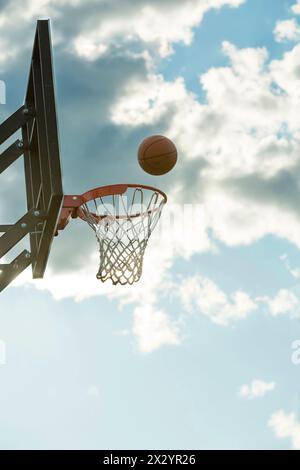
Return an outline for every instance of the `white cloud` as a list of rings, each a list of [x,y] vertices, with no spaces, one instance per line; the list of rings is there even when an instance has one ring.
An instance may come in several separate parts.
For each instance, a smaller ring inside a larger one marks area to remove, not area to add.
[[[273,391],[275,387],[275,383],[273,382],[266,382],[262,380],[260,380],[254,379],[249,385],[245,384],[240,387],[239,394],[242,398],[253,399],[257,398],[262,397],[268,392],[269,392]]]
[[[123,94],[117,102],[112,103],[111,112],[111,118],[113,122],[119,125],[135,126],[148,125],[153,124],[159,120],[163,114],[168,112],[172,102],[174,106],[179,105],[187,98],[187,94],[183,79],[179,78],[172,82],[165,81],[161,75],[149,74],[146,81],[130,80],[123,89]]]
[[[164,345],[178,345],[180,342],[179,332],[176,324],[169,319],[165,312],[153,309],[151,305],[145,305],[136,308],[134,312],[134,317],[133,332],[137,338],[138,343],[138,347],[141,352],[148,353],[157,349]]]
[[[276,317],[282,315],[290,315],[291,318],[300,318],[300,301],[297,295],[289,290],[285,289],[281,289],[274,298],[266,297],[262,297],[256,300],[259,300],[265,302],[269,309],[272,316]]]
[[[297,419],[294,413],[289,414],[282,410],[279,410],[273,413],[267,425],[272,429],[275,434],[277,438],[282,439],[291,438],[292,448],[296,450],[300,450],[300,423]]]
[[[291,132],[291,138],[295,133],[294,137],[299,138],[299,126],[295,117],[295,106],[298,105],[300,98],[299,84],[300,80],[299,72],[300,58],[300,44],[298,44],[293,48],[284,54],[282,59],[272,61],[269,66],[270,76],[281,91],[279,97],[283,98],[278,101],[279,106],[278,111],[282,113],[282,121],[285,121]]]
[[[172,52],[172,45],[179,42],[189,45],[193,38],[193,29],[200,24],[205,13],[212,9],[219,9],[225,6],[238,7],[243,4],[245,0],[179,0],[163,2],[156,0],[123,0],[116,6],[115,2],[96,2],[92,0],[25,0],[20,9],[18,0],[11,0],[5,6],[1,6],[0,21],[0,43],[1,47],[0,64],[5,64],[22,52],[22,47],[27,48],[31,47],[32,38],[29,32],[34,21],[38,18],[51,18],[56,20],[54,37],[56,42],[62,43],[66,51],[72,51],[80,57],[89,60],[94,60],[105,53],[109,48],[119,47],[123,44],[138,43],[145,49],[150,48],[164,58]],[[15,32],[17,23],[19,30],[17,36]],[[58,21],[64,18],[64,22]]]
[[[294,18],[289,20],[279,21],[276,24],[274,31],[275,38],[277,42],[282,42],[287,40],[292,41],[298,41],[300,38],[300,27],[299,25]]]
[[[298,279],[300,278],[300,268],[292,268],[288,257],[286,254],[284,254],[280,256],[280,258],[288,272],[290,273],[293,278]]]
[[[108,48],[109,47],[105,44],[101,44],[95,45],[92,41],[87,38],[83,36],[79,36],[74,43],[75,50],[79,57],[86,58],[84,59],[90,60],[94,60],[103,55],[107,52]]]
[[[300,0],[298,0],[297,3],[294,4],[291,8],[292,12],[295,14],[300,14]]]
[[[151,2],[143,1],[138,4],[126,2],[118,10],[112,9],[103,19],[103,15],[94,21],[93,25],[83,29],[79,35],[74,39],[74,46],[79,55],[88,59],[95,59],[98,51],[102,49],[103,45],[109,45],[114,43],[129,42],[137,40],[147,46],[155,46],[160,56],[165,57],[172,52],[172,45],[179,42],[189,45],[193,38],[193,28],[200,24],[205,13],[212,9],[218,9],[224,6],[239,7],[245,0],[196,0],[192,2],[185,0],[174,0],[170,2]]]
[[[215,285],[211,280],[198,276],[185,278],[179,288],[179,295],[185,309],[189,312],[195,311],[210,318],[211,321],[217,324],[226,326],[238,320],[246,318],[249,314],[257,309],[257,305],[245,292],[237,291],[229,296]]]
[[[146,87],[136,84],[128,87],[123,96],[112,104],[112,115],[115,123],[133,126],[157,123],[164,115],[168,124],[165,133],[175,140],[179,148],[183,171],[177,183],[176,201],[185,201],[188,194],[193,200],[203,204],[203,209],[207,217],[207,223],[217,238],[229,245],[248,244],[268,234],[286,238],[299,246],[300,234],[300,221],[294,204],[295,198],[289,191],[293,191],[293,176],[299,164],[300,146],[300,131],[298,113],[300,99],[298,71],[300,63],[298,45],[280,60],[268,62],[266,49],[239,49],[228,43],[224,43],[223,49],[230,61],[229,67],[212,68],[200,78],[207,96],[207,104],[202,104],[187,90],[182,80],[170,83],[159,77],[150,76]],[[196,168],[197,161],[199,170],[194,173],[194,188],[186,179],[190,178],[189,168]]]

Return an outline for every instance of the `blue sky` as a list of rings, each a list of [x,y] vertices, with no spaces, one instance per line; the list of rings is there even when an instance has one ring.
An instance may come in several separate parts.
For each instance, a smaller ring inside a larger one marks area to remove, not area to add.
[[[65,193],[78,193],[102,184],[136,181],[157,186],[168,193],[169,201],[159,230],[150,240],[141,283],[131,287],[113,286],[96,281],[98,256],[95,238],[81,222],[75,222],[55,240],[45,280],[32,282],[29,270],[0,296],[0,339],[6,352],[0,363],[0,449],[86,448],[255,449],[300,449],[300,364],[292,360],[293,342],[300,339],[300,221],[298,212],[300,131],[299,124],[300,8],[296,1],[246,0],[197,0],[192,4],[184,0],[101,2],[48,0],[39,4],[30,0],[21,12],[15,0],[0,2],[2,27],[0,34],[0,78],[7,86],[6,104],[0,104],[0,114],[3,119],[22,103],[36,19],[51,17],[52,23]],[[157,133],[167,135],[176,142],[179,152],[178,166],[168,174],[158,178],[143,173],[136,162],[137,147],[143,137]],[[0,215],[5,222],[24,211],[22,163],[2,175]],[[182,215],[188,207],[195,211],[182,232]],[[168,224],[169,216],[175,211],[175,223]],[[20,26],[16,35],[16,14]],[[4,195],[15,194],[9,201]]]

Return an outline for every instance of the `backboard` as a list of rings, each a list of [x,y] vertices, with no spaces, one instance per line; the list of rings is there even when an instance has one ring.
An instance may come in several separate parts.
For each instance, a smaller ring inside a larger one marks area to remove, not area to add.
[[[24,148],[24,160],[28,210],[34,209],[46,215],[45,220],[38,225],[34,231],[30,233],[30,240],[33,277],[38,278],[43,277],[47,262],[59,215],[63,197],[56,110],[51,45],[50,33],[48,20],[38,20],[32,55],[28,82],[24,105],[32,117],[22,128],[22,133]]]
[[[14,113],[0,125],[0,145],[2,145],[19,130],[22,135],[22,140],[18,139],[5,149],[0,155],[0,175],[20,157],[24,155],[24,166],[26,186],[27,211],[21,219],[14,224],[6,225],[0,225],[0,264],[0,291],[4,289],[14,278],[28,266],[32,265],[33,278],[42,278],[45,271],[63,200],[63,195],[56,110],[49,20],[38,20],[30,65],[28,82],[24,104]],[[30,239],[30,252],[26,249],[16,257],[11,263],[1,265],[1,259],[11,250],[28,234]]]

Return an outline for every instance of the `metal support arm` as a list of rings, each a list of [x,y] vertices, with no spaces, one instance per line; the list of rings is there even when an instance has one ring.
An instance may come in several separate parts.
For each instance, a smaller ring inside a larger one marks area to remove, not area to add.
[[[23,238],[28,234],[34,231],[38,223],[42,222],[46,219],[46,215],[36,210],[31,210],[24,215],[19,221],[12,225],[0,225],[0,230],[3,234],[0,238],[0,259]],[[32,258],[30,252],[25,250],[10,263],[4,264],[0,264],[0,292],[6,288],[16,277],[32,263]]]
[[[21,254],[14,259],[10,264],[0,264],[0,292],[4,290],[15,278],[31,264],[31,257],[30,253],[25,249]]]
[[[14,161],[18,159],[23,153],[23,144],[21,140],[18,139],[2,153],[0,155],[0,174],[5,171],[8,167],[14,163]]]
[[[35,210],[31,210],[26,213],[22,218],[8,229],[0,238],[0,259],[24,237],[31,232],[33,232],[38,222],[45,220],[45,215]]]
[[[31,114],[27,108],[23,105],[0,125],[0,145],[1,145],[18,130],[28,122],[32,118]]]

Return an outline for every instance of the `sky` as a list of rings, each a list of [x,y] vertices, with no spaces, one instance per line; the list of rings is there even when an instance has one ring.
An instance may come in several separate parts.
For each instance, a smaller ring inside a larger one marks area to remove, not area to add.
[[[0,449],[300,449],[300,218],[299,214],[300,136],[300,1],[292,0],[25,0],[21,9],[17,0],[0,0],[0,118],[5,119],[23,103],[36,19],[51,18],[64,190],[66,194],[77,194],[99,185],[136,182],[155,186],[168,193],[168,203],[146,250],[142,280],[133,286],[113,286],[109,281],[102,283],[95,278],[99,263],[97,243],[91,230],[81,221],[74,221],[55,239],[44,280],[32,281],[29,268],[0,295]],[[153,134],[166,135],[177,144],[179,159],[173,171],[157,178],[143,172],[137,162],[137,148],[142,139]],[[22,160],[1,175],[0,223],[12,223],[26,211]]]

